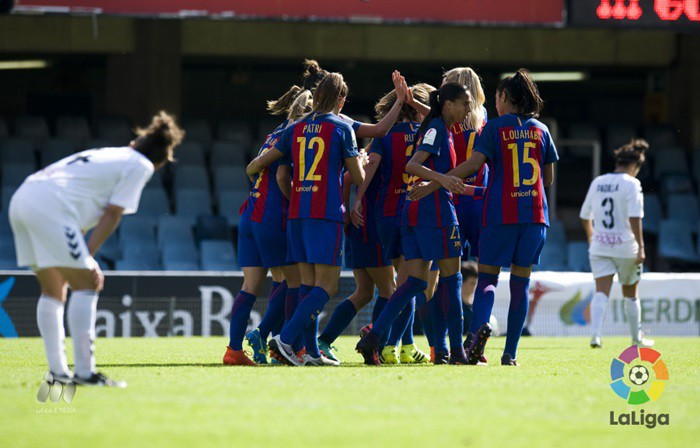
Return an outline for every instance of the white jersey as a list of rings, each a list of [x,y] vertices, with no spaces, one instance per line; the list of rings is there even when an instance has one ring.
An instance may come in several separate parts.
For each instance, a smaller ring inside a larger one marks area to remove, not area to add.
[[[620,258],[635,258],[639,248],[630,225],[629,218],[644,218],[643,194],[640,181],[635,178],[624,173],[611,173],[596,177],[591,184],[580,212],[580,218],[593,221],[594,230],[589,250],[590,255]]]
[[[39,203],[47,201],[60,203],[70,213],[80,229],[86,230],[95,226],[104,212],[105,207],[110,204],[124,208],[124,214],[131,214],[137,211],[141,193],[154,171],[154,165],[147,157],[130,147],[118,147],[87,150],[67,157],[29,176],[24,183],[32,194],[32,199]]]

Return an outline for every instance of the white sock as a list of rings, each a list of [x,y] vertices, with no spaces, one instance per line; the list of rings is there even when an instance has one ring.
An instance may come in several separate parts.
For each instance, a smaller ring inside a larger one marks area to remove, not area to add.
[[[60,300],[47,295],[42,294],[39,299],[37,306],[37,322],[45,347],[46,355],[49,365],[49,369],[52,373],[60,375],[70,375],[70,371],[67,364],[65,349],[65,331],[63,319],[64,317],[64,306]]]
[[[629,326],[632,339],[634,342],[638,342],[642,339],[641,328],[641,308],[639,300],[635,298],[624,298],[624,307]]]
[[[591,302],[590,309],[591,324],[593,336],[600,337],[601,335],[601,330],[606,311],[608,299],[607,295],[601,292],[596,292],[593,297]]]
[[[75,374],[82,378],[89,378],[96,370],[94,351],[95,327],[98,292],[89,290],[80,290],[78,291],[73,291],[68,306],[68,323],[71,336],[73,340],[74,348],[74,366]]]

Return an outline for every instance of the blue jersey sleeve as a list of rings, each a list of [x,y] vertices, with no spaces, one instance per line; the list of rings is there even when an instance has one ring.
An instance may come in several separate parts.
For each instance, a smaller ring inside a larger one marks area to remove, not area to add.
[[[496,132],[494,122],[487,122],[480,134],[477,133],[474,146],[474,151],[484,154],[488,160],[493,160],[495,155],[496,148],[495,147],[495,137],[494,133]]]
[[[360,127],[363,123],[358,121],[353,121],[352,124],[352,128],[354,132],[356,132],[358,131]]]
[[[557,162],[559,159],[558,153],[555,145],[552,139],[550,134],[547,133],[547,139],[546,137],[547,144],[547,148],[544,160],[544,165]]]
[[[376,153],[377,154],[383,157],[383,150],[384,152],[383,143],[383,138],[376,138],[374,139],[373,139],[369,149],[368,154]]]
[[[442,144],[444,140],[444,134],[446,130],[442,120],[434,119],[429,125],[427,130],[421,140],[420,144],[416,150],[419,151],[425,151],[431,154],[439,155]]]
[[[294,126],[290,126],[285,129],[280,138],[279,141],[275,144],[275,148],[287,156],[288,157],[284,157],[289,160],[291,158],[292,140],[293,140]]]
[[[341,133],[342,149],[343,158],[357,157],[359,154],[354,131],[350,126],[346,127],[342,127],[338,128]]]

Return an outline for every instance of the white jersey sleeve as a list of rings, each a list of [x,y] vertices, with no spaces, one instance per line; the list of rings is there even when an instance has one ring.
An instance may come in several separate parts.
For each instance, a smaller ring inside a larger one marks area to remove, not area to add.
[[[636,182],[630,182],[627,200],[628,209],[627,210],[627,214],[628,218],[644,218],[644,204],[641,183],[635,178]]]
[[[132,214],[137,211],[142,191],[154,172],[153,166],[149,166],[145,164],[131,164],[123,171],[108,200],[109,204],[124,208],[124,214]]]

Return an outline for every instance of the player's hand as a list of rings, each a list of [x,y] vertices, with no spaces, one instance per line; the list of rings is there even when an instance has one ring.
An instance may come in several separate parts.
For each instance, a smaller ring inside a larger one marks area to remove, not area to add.
[[[404,103],[407,101],[407,97],[408,87],[404,77],[402,75],[401,78],[401,82],[398,89],[397,91],[396,89],[397,101]]]
[[[644,247],[640,247],[637,253],[636,259],[635,260],[635,264],[641,265],[642,264],[643,264],[646,258],[645,254],[645,250]]]
[[[255,160],[254,160],[246,166],[246,174],[253,183],[254,181],[254,176],[259,173],[260,169],[259,171],[256,166]]]
[[[369,157],[367,153],[364,148],[360,148],[358,152],[358,156],[360,163],[363,167],[367,165],[369,162]]]
[[[357,228],[364,226],[364,218],[362,214],[362,205],[361,201],[355,200],[350,216],[352,224]]]
[[[435,191],[428,182],[423,182],[420,184],[414,186],[408,194],[410,199],[414,201],[417,201],[425,197],[434,191]]]
[[[414,106],[415,104],[415,100],[411,91],[410,88],[409,89],[407,85],[405,94],[406,96],[405,103],[411,106]]]
[[[93,268],[91,272],[94,284],[97,285],[97,291],[102,291],[104,287],[104,275],[99,266],[97,262],[93,258],[94,264]]]
[[[439,180],[440,184],[446,189],[456,194],[463,194],[466,190],[463,180],[455,176],[447,175],[443,175]]]

